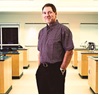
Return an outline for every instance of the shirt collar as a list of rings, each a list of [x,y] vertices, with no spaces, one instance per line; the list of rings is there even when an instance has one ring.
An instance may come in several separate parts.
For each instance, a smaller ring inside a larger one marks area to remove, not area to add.
[[[53,23],[49,25],[47,25],[47,29],[49,29],[59,23],[57,19],[56,22]]]

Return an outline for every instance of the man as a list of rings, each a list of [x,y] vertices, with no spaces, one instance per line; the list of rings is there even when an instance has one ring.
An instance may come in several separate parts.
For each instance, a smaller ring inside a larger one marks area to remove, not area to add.
[[[40,30],[38,42],[39,58],[39,66],[36,73],[36,77],[38,90],[39,94],[64,94],[64,88],[65,80],[66,70],[70,62],[73,52],[74,45],[73,44],[72,38],[72,34],[70,30],[70,29],[63,25],[58,22],[57,17],[57,13],[56,8],[53,4],[49,3],[48,3],[44,5],[42,9],[42,15],[44,19],[47,24],[47,26]]]

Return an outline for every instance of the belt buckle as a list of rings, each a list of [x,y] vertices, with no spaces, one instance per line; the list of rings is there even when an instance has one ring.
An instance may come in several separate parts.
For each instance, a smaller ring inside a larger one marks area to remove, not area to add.
[[[43,65],[44,67],[48,67],[48,64],[44,63]]]

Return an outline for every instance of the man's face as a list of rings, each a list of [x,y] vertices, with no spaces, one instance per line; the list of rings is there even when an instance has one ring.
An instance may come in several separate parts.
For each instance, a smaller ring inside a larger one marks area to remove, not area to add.
[[[43,19],[44,19],[47,24],[50,24],[56,21],[56,17],[57,13],[54,13],[51,7],[44,7],[43,11],[42,12]]]

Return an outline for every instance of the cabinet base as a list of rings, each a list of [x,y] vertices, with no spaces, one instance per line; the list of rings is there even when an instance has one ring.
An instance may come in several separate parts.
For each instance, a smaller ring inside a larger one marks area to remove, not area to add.
[[[23,71],[20,76],[12,76],[12,79],[20,79],[23,75]]]
[[[7,94],[11,91],[12,87],[12,84],[10,87],[5,94]]]
[[[76,69],[77,69],[77,67],[72,65],[73,68]]]
[[[24,66],[23,69],[28,69],[30,65],[26,66]]]
[[[8,90],[4,93],[0,93],[1,94],[9,94],[10,90],[11,92],[12,86],[13,85],[11,85]]]
[[[90,90],[94,93],[92,94],[97,94],[99,93],[95,93],[91,87],[90,86]]]
[[[79,74],[79,76],[83,79],[88,79],[88,76],[83,76]]]

